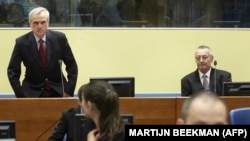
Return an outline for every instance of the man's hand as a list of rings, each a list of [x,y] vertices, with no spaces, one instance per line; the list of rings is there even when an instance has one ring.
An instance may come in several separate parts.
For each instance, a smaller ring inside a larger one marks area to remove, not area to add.
[[[70,95],[66,93],[65,94],[64,92],[63,97],[70,97]]]

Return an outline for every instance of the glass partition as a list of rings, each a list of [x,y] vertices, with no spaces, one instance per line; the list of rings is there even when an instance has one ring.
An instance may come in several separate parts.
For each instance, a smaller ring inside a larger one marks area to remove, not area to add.
[[[248,28],[250,25],[250,0],[0,0],[0,28],[9,27],[28,27],[28,13],[33,7],[40,6],[46,7],[50,12],[50,27],[143,27],[141,28],[150,27],[155,27],[153,28],[162,27],[203,28],[212,28],[216,27],[229,28]]]

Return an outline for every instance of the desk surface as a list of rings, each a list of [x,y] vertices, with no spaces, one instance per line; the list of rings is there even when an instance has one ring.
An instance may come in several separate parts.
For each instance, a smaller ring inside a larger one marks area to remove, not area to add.
[[[9,99],[0,99],[0,119],[7,120],[15,120],[16,122],[16,140],[19,141],[35,141],[38,136],[51,126],[52,126],[51,130],[50,130],[42,137],[46,137],[46,138],[42,138],[39,140],[43,141],[47,140],[47,138],[51,133],[53,128],[52,124],[54,124],[58,121],[61,116],[62,111],[70,107],[75,107],[77,104],[77,99],[61,98],[60,99],[56,98],[52,98],[48,99],[44,98],[39,99],[35,98],[11,98]]]
[[[53,130],[55,125],[61,116],[63,110],[67,109],[71,107],[76,107],[78,103],[77,98],[6,98],[2,98],[0,101],[0,120],[16,120],[16,141],[35,141],[41,134],[40,141],[46,141],[51,134]],[[151,97],[147,98],[125,97],[120,97],[120,114],[134,114],[134,124],[175,124],[177,117],[180,117],[180,112],[182,104],[186,98],[186,97],[153,98]],[[234,108],[250,106],[250,96],[248,97],[222,97],[225,101],[228,106],[228,111]]]

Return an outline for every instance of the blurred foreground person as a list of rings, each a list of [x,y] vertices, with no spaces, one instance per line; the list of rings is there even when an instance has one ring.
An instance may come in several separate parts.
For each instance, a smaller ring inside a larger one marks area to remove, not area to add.
[[[178,119],[177,120],[177,124],[197,125],[224,125],[228,124],[227,120],[228,116],[227,108],[223,100],[214,93],[209,91],[203,91],[193,95],[187,99],[185,101],[182,107],[181,115],[182,117]]]

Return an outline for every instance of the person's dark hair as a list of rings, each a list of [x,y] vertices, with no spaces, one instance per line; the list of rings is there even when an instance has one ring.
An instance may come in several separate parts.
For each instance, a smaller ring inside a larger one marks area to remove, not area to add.
[[[200,91],[198,92],[197,92],[193,94],[183,102],[185,103],[183,104],[181,114],[183,115],[181,115],[183,120],[186,121],[188,114],[188,112],[190,108],[190,106],[195,99],[202,98],[213,99],[211,100],[217,101],[223,103],[223,106],[224,104],[226,108],[226,106],[225,102],[221,99],[220,98],[220,97],[213,92],[211,91]]]
[[[83,86],[82,89],[82,93],[85,100],[85,101],[89,101],[95,103],[96,107],[98,108],[100,112],[99,123],[100,128],[99,126],[101,136],[100,138],[104,137],[108,137],[111,141],[115,138],[116,134],[119,133],[124,132],[124,123],[120,116],[119,109],[119,97],[115,90],[114,90],[113,86],[105,81],[91,81]]]

